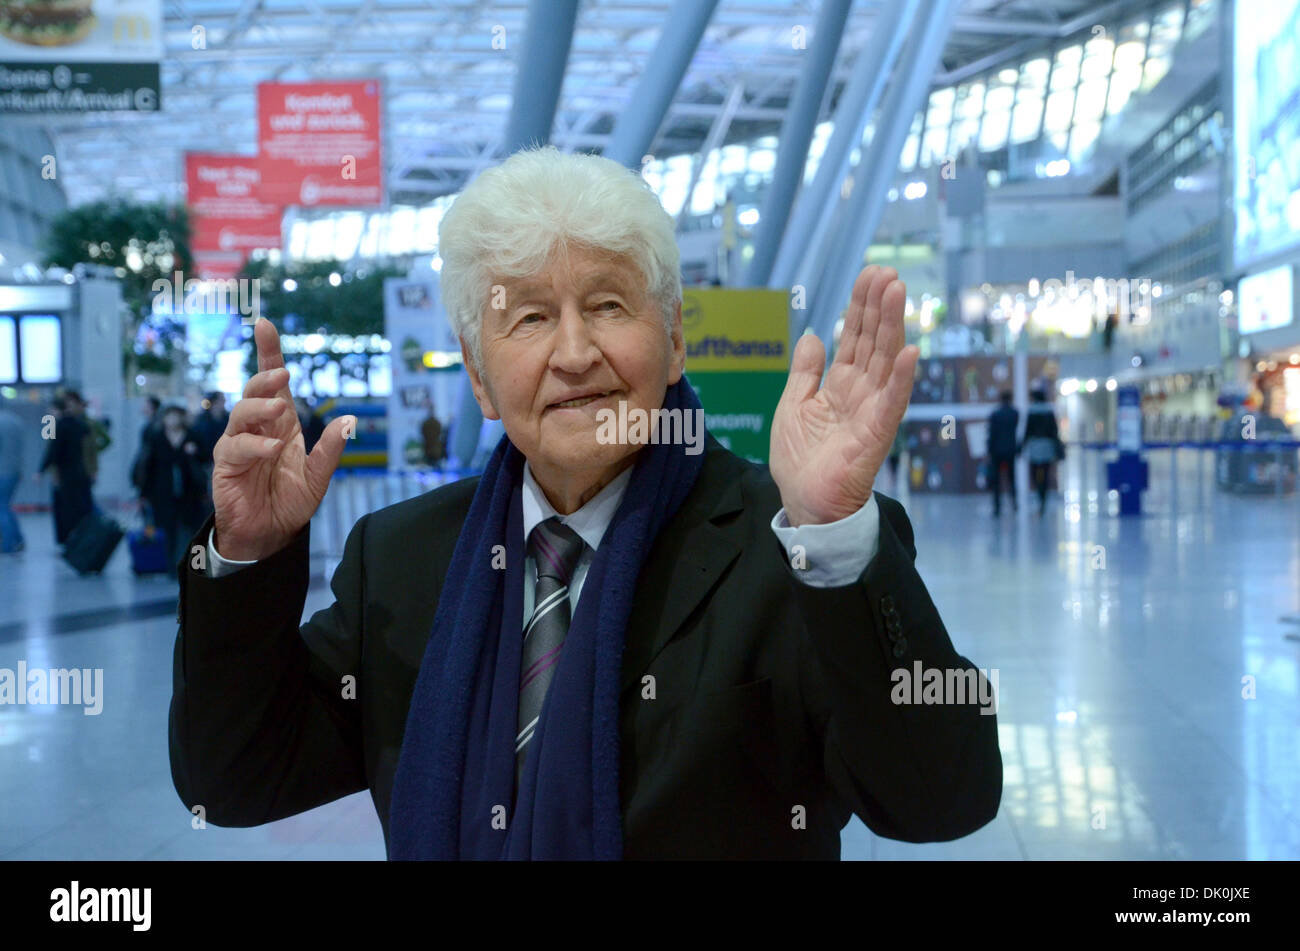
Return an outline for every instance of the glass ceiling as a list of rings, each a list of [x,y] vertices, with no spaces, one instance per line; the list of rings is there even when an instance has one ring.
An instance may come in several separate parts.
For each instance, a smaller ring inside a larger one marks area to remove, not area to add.
[[[1104,120],[1123,111],[1132,95],[1151,89],[1169,68],[1175,45],[1183,34],[1200,33],[1210,24],[1217,0],[1193,0],[1185,24],[1183,0],[1167,0],[1127,15],[1100,30],[1088,29],[954,83],[936,86],[916,119],[900,158],[900,171],[933,166],[971,146],[985,152],[1037,143],[1050,154],[1078,163],[1095,144]],[[435,252],[438,222],[453,197],[448,194],[421,207],[383,212],[335,212],[289,223],[287,252],[293,257],[352,259]],[[648,162],[642,173],[672,215],[709,215],[730,196],[755,205],[775,166],[777,138],[770,134],[724,145],[707,154],[687,206],[687,194],[699,152],[684,151]],[[832,123],[823,120],[816,128],[803,178],[811,180],[829,139]],[[868,123],[863,142],[870,140],[874,128]]]

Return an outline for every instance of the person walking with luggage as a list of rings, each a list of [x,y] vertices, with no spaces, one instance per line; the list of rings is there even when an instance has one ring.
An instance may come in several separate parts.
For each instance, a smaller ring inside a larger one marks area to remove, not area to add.
[[[989,422],[988,454],[989,458],[989,481],[993,494],[993,516],[1000,516],[1003,477],[1007,480],[1013,511],[1019,511],[1015,482],[1014,461],[1018,453],[1017,436],[1019,424],[1019,415],[1012,405],[1013,396],[1010,391],[1003,391],[1000,395],[1000,406],[991,415]]]
[[[1031,481],[1038,495],[1039,502],[1038,515],[1044,515],[1049,484],[1050,470],[1055,462],[1064,458],[1064,445],[1059,436],[1058,424],[1053,407],[1047,399],[1046,390],[1036,388],[1031,395],[1031,403],[1027,415],[1025,433],[1021,446],[1030,464]]]
[[[161,427],[152,433],[146,451],[141,493],[150,510],[152,524],[166,535],[169,563],[173,565],[181,559],[187,539],[197,530],[203,516],[204,480],[198,460],[199,448],[195,436],[188,428],[185,411],[180,406],[169,406],[163,412]]]
[[[0,553],[15,553],[23,550],[25,543],[20,527],[11,505],[11,501],[22,474],[22,426],[18,416],[7,408],[8,399],[0,394]]]
[[[86,468],[86,441],[90,431],[80,417],[79,409],[85,406],[80,400],[70,401],[63,397],[55,397],[50,404],[54,419],[40,471],[50,479],[52,486],[52,504],[56,541],[60,546],[64,545],[73,530],[94,508],[91,490],[91,479]]]
[[[89,415],[87,402],[77,389],[67,389],[62,393],[67,412],[79,420],[85,431],[82,442],[82,449],[84,457],[84,466],[89,482],[93,484],[97,480],[100,454],[106,450],[112,441],[107,420],[97,419]]]

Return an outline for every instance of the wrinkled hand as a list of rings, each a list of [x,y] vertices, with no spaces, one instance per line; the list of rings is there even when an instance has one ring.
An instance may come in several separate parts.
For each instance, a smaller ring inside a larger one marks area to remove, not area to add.
[[[345,433],[355,431],[356,417],[345,416],[332,421],[308,456],[298,417],[288,386],[290,376],[284,365],[277,332],[271,322],[260,318],[253,329],[260,371],[249,380],[241,399],[231,412],[227,428],[214,447],[212,486],[217,549],[223,557],[234,560],[259,560],[285,547],[307,524],[323,498],[344,447]]]
[[[771,437],[770,472],[779,489],[788,521],[793,526],[831,522],[856,513],[870,497],[875,478],[889,451],[910,398],[919,349],[905,343],[903,316],[906,289],[893,268],[865,267],[855,282],[838,349],[824,384],[820,385],[825,362],[825,349],[818,336],[804,335],[795,348],[787,384],[774,415]]]

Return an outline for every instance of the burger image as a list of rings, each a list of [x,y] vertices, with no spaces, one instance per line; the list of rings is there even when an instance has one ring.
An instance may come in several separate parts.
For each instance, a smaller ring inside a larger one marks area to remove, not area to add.
[[[0,0],[0,35],[15,41],[38,46],[63,46],[81,41],[94,29],[97,21],[92,9],[93,0]]]

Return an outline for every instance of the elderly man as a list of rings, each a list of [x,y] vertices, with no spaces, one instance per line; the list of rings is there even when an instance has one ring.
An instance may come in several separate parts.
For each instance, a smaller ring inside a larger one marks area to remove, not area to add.
[[[923,842],[966,836],[996,815],[1003,783],[995,716],[973,700],[920,703],[898,680],[924,668],[986,681],[954,648],[915,568],[911,527],[900,505],[872,489],[908,401],[918,351],[903,345],[904,288],[892,271],[868,267],[855,283],[839,349],[823,383],[824,348],[813,335],[800,340],[773,424],[770,472],[740,460],[709,436],[702,454],[680,438],[608,438],[610,412],[696,414],[701,407],[685,376],[679,265],[672,220],[637,175],[603,158],[540,149],[520,153],[482,175],[461,194],[440,225],[443,293],[479,406],[506,431],[484,473],[365,516],[353,527],[331,586],[336,601],[299,627],[308,581],[308,523],[325,493],[352,420],[336,419],[306,455],[274,327],[256,324],[259,365],[214,452],[214,513],[183,564],[170,735],[173,778],[181,799],[217,825],[245,826],[275,820],[369,788],[393,859],[838,858],[840,831],[853,812],[881,836]]]

